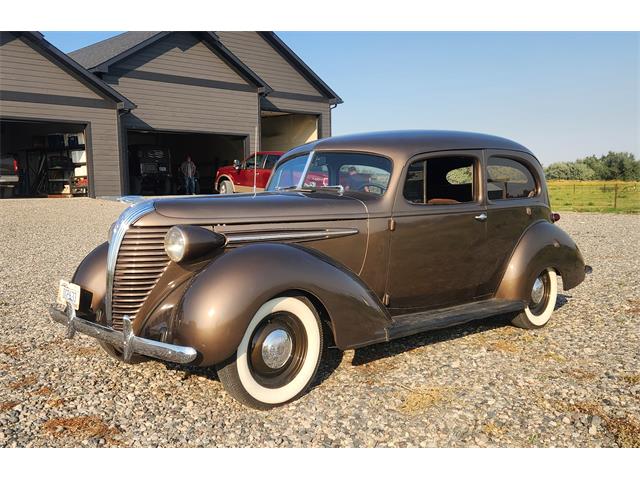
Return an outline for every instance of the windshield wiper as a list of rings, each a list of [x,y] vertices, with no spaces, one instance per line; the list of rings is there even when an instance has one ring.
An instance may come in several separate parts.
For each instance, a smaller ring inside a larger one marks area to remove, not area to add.
[[[335,191],[341,194],[344,192],[344,187],[341,185],[329,185],[327,186],[314,186],[316,187],[308,186],[300,187],[296,186],[280,187],[276,187],[276,191],[295,191],[310,192],[314,192],[320,190],[328,190]]]
[[[313,191],[308,188],[309,187],[304,187],[300,188],[296,185],[291,185],[293,186],[283,187],[276,187],[276,191]]]
[[[335,191],[341,194],[344,193],[345,190],[343,186],[338,184],[339,185],[334,185],[320,186],[316,189],[329,190]]]

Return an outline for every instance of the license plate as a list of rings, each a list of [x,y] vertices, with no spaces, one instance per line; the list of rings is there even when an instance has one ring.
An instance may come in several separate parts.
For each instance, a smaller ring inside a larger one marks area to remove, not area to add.
[[[59,288],[58,292],[57,301],[60,305],[67,305],[69,302],[75,309],[79,309],[80,294],[81,290],[79,285],[69,282],[62,280],[60,280]]]

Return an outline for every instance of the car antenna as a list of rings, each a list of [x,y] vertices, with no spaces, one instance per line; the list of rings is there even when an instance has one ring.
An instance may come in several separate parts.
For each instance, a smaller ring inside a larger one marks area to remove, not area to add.
[[[257,173],[257,147],[254,153],[254,173],[253,190],[254,196],[256,193]],[[258,127],[256,124],[255,134],[256,142],[258,138]],[[257,141],[256,144],[257,146]]]

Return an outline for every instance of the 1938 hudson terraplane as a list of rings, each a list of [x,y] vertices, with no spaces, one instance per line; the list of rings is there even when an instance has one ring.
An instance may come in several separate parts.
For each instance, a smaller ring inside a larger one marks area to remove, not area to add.
[[[528,149],[510,140],[486,135],[443,131],[401,131],[363,134],[323,139],[292,149],[279,160],[264,193],[145,200],[126,209],[110,229],[109,240],[96,248],[81,262],[70,282],[61,282],[59,301],[66,310],[52,306],[52,318],[67,325],[69,337],[77,331],[97,338],[108,354],[129,362],[149,358],[202,366],[215,365],[225,389],[243,404],[263,409],[289,402],[304,393],[315,376],[327,340],[343,351],[501,313],[512,313],[515,326],[538,329],[547,323],[556,304],[558,275],[566,291],[582,282],[588,269],[575,242],[553,222],[542,166]],[[323,177],[322,186],[311,179]]]

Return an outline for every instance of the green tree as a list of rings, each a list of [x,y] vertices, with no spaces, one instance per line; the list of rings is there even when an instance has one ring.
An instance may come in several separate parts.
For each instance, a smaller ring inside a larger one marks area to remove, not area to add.
[[[577,161],[579,162],[560,162],[549,165],[545,170],[545,174],[548,179],[571,180],[592,180],[595,176],[595,172],[586,163]]]
[[[603,163],[606,167],[608,180],[640,180],[640,161],[637,161],[632,153],[622,152],[610,152],[601,159]]]
[[[545,174],[548,179],[579,180],[618,180],[635,181],[640,180],[640,161],[636,160],[632,153],[624,152],[610,152],[605,155],[598,157],[593,155],[571,162],[559,162],[549,165],[545,170]]]

